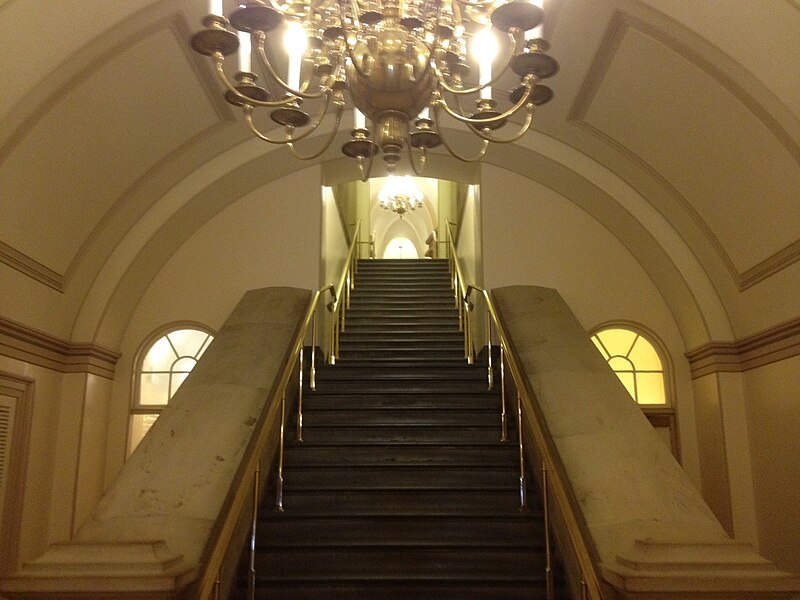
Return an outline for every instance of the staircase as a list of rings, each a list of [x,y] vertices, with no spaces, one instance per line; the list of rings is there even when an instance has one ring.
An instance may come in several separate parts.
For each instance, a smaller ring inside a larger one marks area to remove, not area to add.
[[[288,600],[418,599],[503,600],[545,598],[542,515],[535,507],[525,512],[519,511],[518,459],[515,429],[509,431],[512,442],[500,443],[500,391],[487,391],[486,367],[466,364],[446,260],[359,260],[356,283],[336,366],[317,367],[317,391],[307,394],[304,403],[304,442],[286,442],[284,513],[274,512],[271,496],[262,508],[256,547],[256,598]]]

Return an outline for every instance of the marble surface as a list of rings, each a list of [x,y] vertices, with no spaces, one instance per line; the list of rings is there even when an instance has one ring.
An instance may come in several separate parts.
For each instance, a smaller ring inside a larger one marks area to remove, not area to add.
[[[114,581],[138,582],[132,589],[184,585],[196,572],[200,558],[265,403],[282,370],[311,296],[309,291],[290,288],[267,288],[247,292],[219,331],[211,345],[128,461],[71,543],[52,546],[44,556],[24,566],[23,571],[3,582],[4,589],[47,589],[57,580],[69,590],[118,585]]]
[[[591,341],[584,329],[556,290],[529,286],[516,286],[492,290],[493,299],[510,338],[511,347],[536,398],[599,557],[605,578],[621,589],[634,585],[653,590],[674,591],[675,585],[686,591],[687,572],[695,569],[715,582],[716,590],[726,585],[740,589],[800,589],[800,579],[781,572],[746,545],[734,544],[703,499]],[[676,556],[681,556],[681,573],[676,574]],[[701,589],[704,585],[697,579],[693,584]]]

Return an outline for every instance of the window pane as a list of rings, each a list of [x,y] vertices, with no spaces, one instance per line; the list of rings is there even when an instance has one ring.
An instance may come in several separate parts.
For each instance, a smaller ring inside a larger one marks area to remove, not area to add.
[[[129,443],[129,453],[133,451],[138,445],[157,419],[159,415],[156,413],[151,414],[140,414],[132,415],[131,420],[131,429]]]
[[[666,398],[663,373],[636,373],[639,394],[638,401],[641,404],[666,404]]]
[[[171,369],[173,373],[189,373],[194,367],[197,361],[194,358],[184,357],[179,359],[173,364]]]
[[[171,378],[170,400],[172,397],[180,386],[188,376],[188,371],[183,373],[173,373]]]
[[[173,362],[177,357],[166,337],[162,337],[151,346],[144,359],[142,365],[142,371],[163,371],[168,372]]]
[[[655,349],[649,341],[640,336],[636,341],[632,350],[629,356],[630,360],[634,363],[637,371],[662,371],[662,363]]]
[[[209,336],[206,332],[190,329],[185,329],[169,333],[168,336],[179,356],[196,356],[200,351]]]
[[[170,373],[142,373],[140,379],[139,400],[138,404],[147,406],[160,405],[166,405],[170,397],[169,393]]]
[[[609,366],[617,373],[625,371],[630,372],[634,370],[634,365],[630,361],[625,358],[618,356],[614,356],[608,360]]]
[[[608,351],[612,355],[619,355],[626,356],[630,350],[638,334],[632,331],[625,329],[609,329],[596,333]]]

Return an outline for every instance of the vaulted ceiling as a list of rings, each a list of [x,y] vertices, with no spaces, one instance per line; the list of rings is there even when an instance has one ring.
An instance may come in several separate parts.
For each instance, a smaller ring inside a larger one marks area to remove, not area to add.
[[[646,263],[647,244],[660,246],[697,296],[714,296],[733,324],[728,336],[749,333],[763,325],[758,318],[774,296],[800,283],[800,4],[795,0],[689,2],[674,0],[548,0],[546,32],[562,70],[550,83],[556,98],[537,112],[535,131],[510,150],[489,151],[489,160],[545,184],[592,213],[592,201],[581,184],[588,181],[612,196],[627,216],[638,222],[651,239],[624,243]],[[52,333],[81,340],[95,335],[85,315],[100,310],[135,261],[164,262],[173,248],[226,205],[302,166],[285,153],[251,139],[234,108],[224,102],[208,61],[189,50],[188,39],[208,10],[205,0],[86,0],[43,3],[39,0],[0,0],[0,35],[6,51],[0,67],[0,257],[3,281],[18,290],[48,289],[39,302],[50,310]],[[3,295],[0,313],[36,325],[34,311],[21,299]],[[800,294],[794,294],[773,317],[776,322],[800,314]],[[597,218],[612,231],[621,225],[614,212],[598,208]],[[338,160],[338,142],[318,162]],[[524,165],[547,164],[546,173]],[[173,243],[153,243],[169,236]]]

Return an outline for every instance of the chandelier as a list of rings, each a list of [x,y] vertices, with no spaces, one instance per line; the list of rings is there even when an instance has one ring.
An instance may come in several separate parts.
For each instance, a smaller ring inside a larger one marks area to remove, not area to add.
[[[395,213],[402,219],[404,215],[415,210],[423,205],[423,194],[414,184],[409,176],[402,176],[390,175],[387,184],[380,190],[378,198],[379,206],[385,210]]]
[[[392,174],[405,151],[415,174],[422,175],[428,151],[440,145],[459,160],[472,163],[481,159],[490,143],[511,143],[522,137],[532,125],[535,108],[553,98],[552,89],[538,82],[557,73],[559,64],[546,53],[550,45],[541,38],[526,39],[543,20],[543,9],[524,0],[246,0],[225,18],[221,0],[211,0],[211,13],[202,21],[206,28],[192,35],[192,49],[211,58],[228,102],[241,108],[249,130],[264,142],[286,145],[298,159],[316,159],[332,144],[342,120],[346,91],[355,107],[355,127],[341,151],[358,162],[362,180],[369,178],[375,156],[380,154],[388,172]],[[456,119],[481,140],[476,154],[465,156],[448,140],[441,126],[443,119]],[[268,33],[279,28],[295,34],[296,42],[290,46],[285,77],[270,59]],[[322,149],[306,156],[297,152],[294,144],[313,133],[331,110],[335,121]],[[258,127],[253,113],[267,110],[272,121],[283,128],[283,136],[271,137]],[[506,96],[503,109],[494,98],[494,86],[512,72],[519,82]],[[506,47],[499,69],[493,64],[492,54],[480,41],[499,37]],[[223,67],[225,58],[239,51],[239,70],[231,81]],[[515,132],[501,135],[511,116],[518,112],[525,115]],[[258,69],[281,93],[273,99],[266,88],[258,84]],[[318,105],[313,118],[302,106],[314,103]],[[479,65],[478,77],[471,76],[475,62]],[[258,68],[251,68],[251,51]]]

